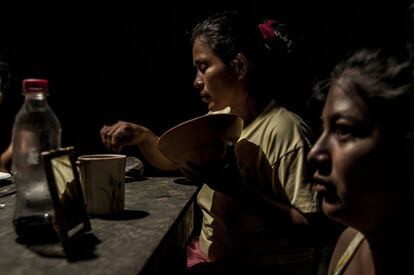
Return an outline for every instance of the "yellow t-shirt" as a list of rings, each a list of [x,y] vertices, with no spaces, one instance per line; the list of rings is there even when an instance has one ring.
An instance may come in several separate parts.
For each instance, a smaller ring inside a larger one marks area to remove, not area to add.
[[[213,190],[204,184],[198,195],[197,200],[203,214],[203,223],[199,241],[201,251],[213,261],[240,261],[266,267],[279,264],[306,261],[312,260],[312,252],[311,248],[292,238],[278,232],[274,225],[270,225],[268,221],[250,208],[244,208],[239,202],[220,192]],[[246,139],[250,142],[260,146],[272,167],[274,177],[278,177],[291,204],[304,213],[317,212],[316,193],[306,181],[306,154],[311,145],[310,140],[311,135],[310,131],[303,121],[296,115],[278,106],[273,100],[259,116],[246,127],[242,132],[240,139]]]

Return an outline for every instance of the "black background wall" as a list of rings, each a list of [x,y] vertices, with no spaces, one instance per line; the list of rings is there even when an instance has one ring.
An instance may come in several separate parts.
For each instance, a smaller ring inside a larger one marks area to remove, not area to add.
[[[396,43],[404,30],[407,1],[386,1],[381,4],[370,1],[302,1],[296,0],[250,1],[153,1],[54,1],[0,1],[0,48],[10,66],[12,75],[11,84],[0,107],[0,150],[4,149],[10,141],[11,128],[15,114],[22,104],[21,79],[31,77],[49,78],[50,91],[49,102],[59,118],[63,129],[63,145],[74,145],[78,154],[106,152],[100,141],[99,130],[104,124],[110,124],[120,120],[133,121],[147,126],[159,134],[178,123],[207,111],[192,84],[195,72],[191,59],[191,47],[188,42],[188,33],[197,21],[214,12],[231,8],[240,8],[255,13],[264,13],[293,25],[304,37],[306,53],[303,60],[304,86],[310,88],[317,79],[325,77],[335,63],[360,46]],[[136,148],[128,148],[124,153],[140,155]]]

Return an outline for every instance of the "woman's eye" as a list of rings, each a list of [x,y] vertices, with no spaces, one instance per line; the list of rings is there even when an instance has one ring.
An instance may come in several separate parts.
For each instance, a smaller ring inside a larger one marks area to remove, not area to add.
[[[335,125],[335,135],[342,139],[343,139],[347,138],[351,136],[351,130],[352,130],[350,126],[346,125]]]
[[[204,64],[200,64],[198,70],[199,68],[199,71],[203,73],[204,71],[205,73],[205,71],[207,68],[208,67]]]

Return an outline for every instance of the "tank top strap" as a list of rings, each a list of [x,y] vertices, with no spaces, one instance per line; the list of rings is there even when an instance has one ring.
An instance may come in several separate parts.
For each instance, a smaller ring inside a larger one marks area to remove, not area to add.
[[[359,232],[358,232],[353,239],[349,244],[346,250],[338,262],[335,268],[333,275],[338,275],[343,274],[344,271],[346,267],[349,263],[351,259],[354,255],[360,245],[365,238],[363,234]]]

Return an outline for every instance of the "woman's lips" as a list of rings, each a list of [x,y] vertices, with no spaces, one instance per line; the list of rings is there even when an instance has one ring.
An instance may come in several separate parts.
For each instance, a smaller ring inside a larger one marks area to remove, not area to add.
[[[203,102],[205,103],[209,103],[209,102],[211,99],[211,97],[206,93],[200,93],[200,96]]]
[[[317,176],[314,176],[313,181],[313,187],[318,193],[326,202],[328,202],[332,203],[338,200],[337,194],[336,192],[336,188],[334,184],[328,181]]]
[[[317,192],[322,193],[328,192],[328,189],[326,185],[318,183],[315,183],[314,186],[314,188]]]
[[[324,193],[329,192],[329,191],[334,188],[330,188],[330,186],[333,186],[325,179],[324,179],[320,176],[316,174],[313,177],[313,183],[312,181],[315,190],[320,193]]]

